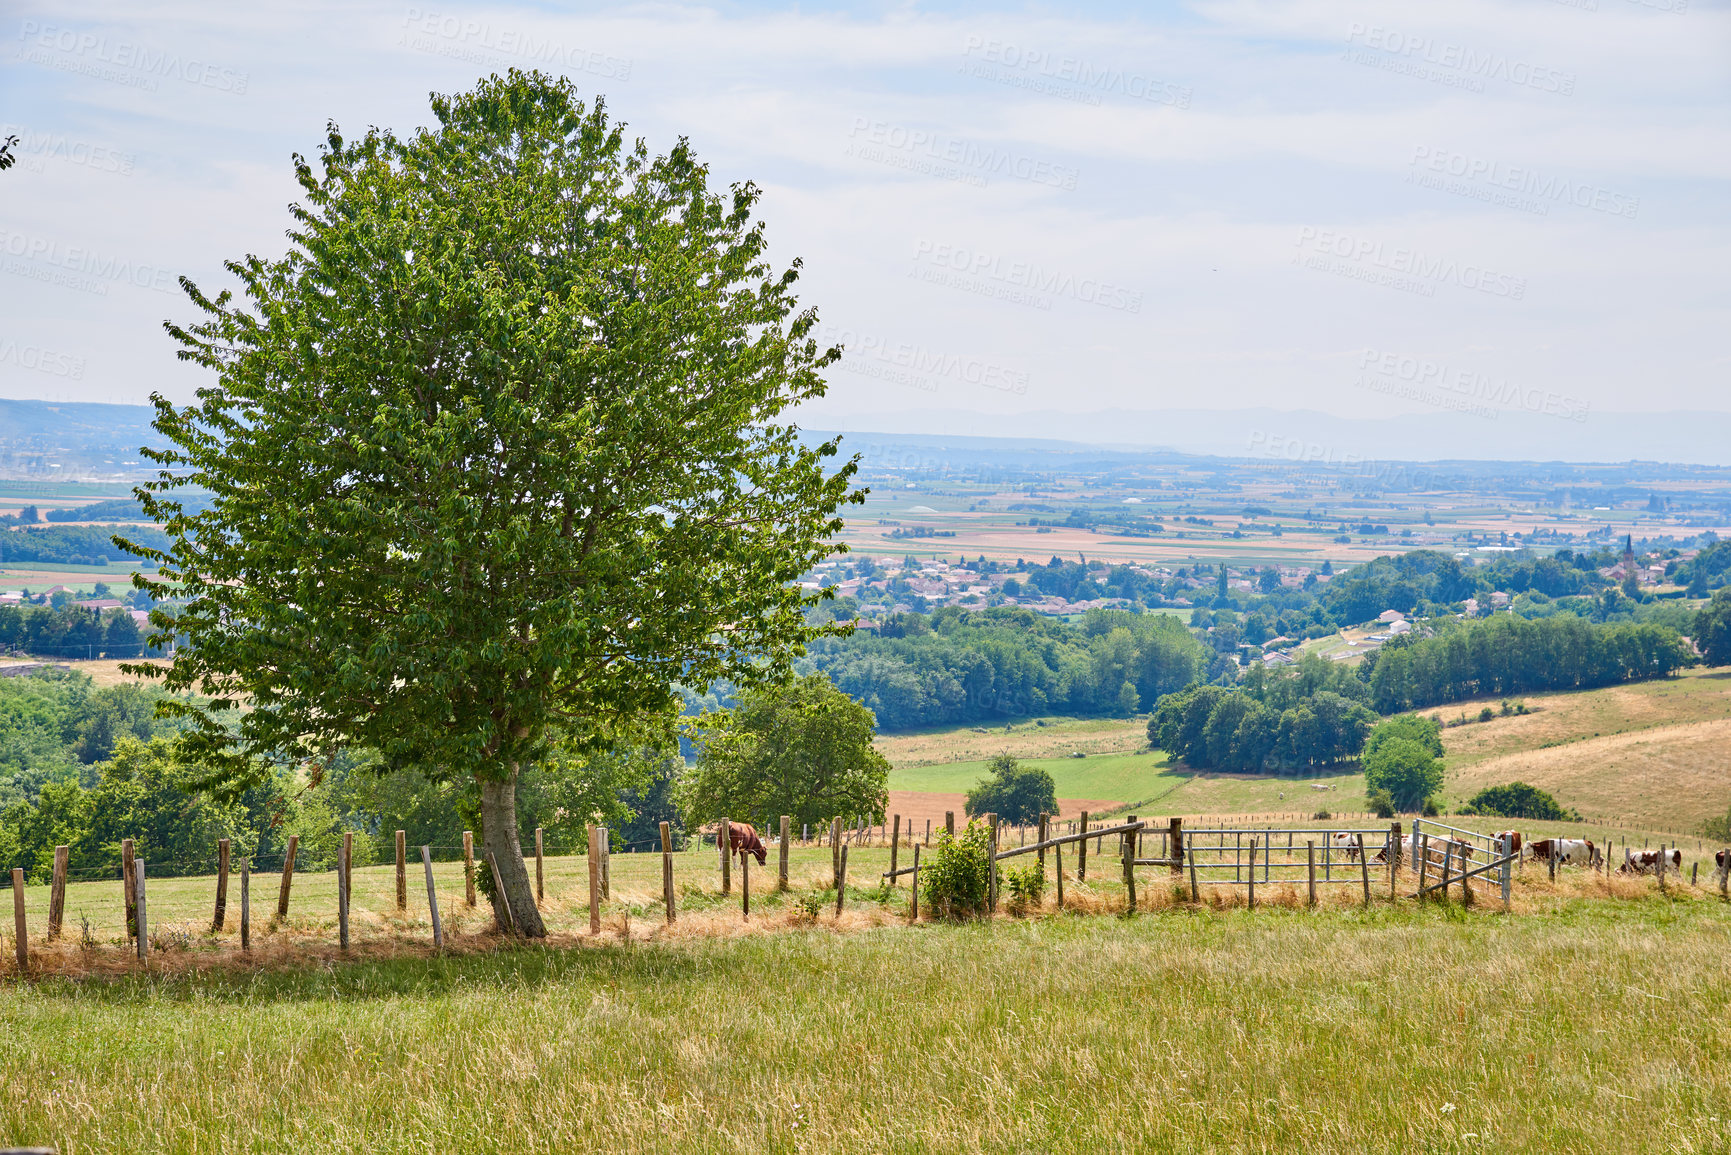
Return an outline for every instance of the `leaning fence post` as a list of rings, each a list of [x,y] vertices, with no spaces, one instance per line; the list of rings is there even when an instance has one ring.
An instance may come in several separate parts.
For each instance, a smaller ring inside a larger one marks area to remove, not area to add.
[[[443,940],[441,920],[437,900],[429,845],[422,845],[421,850],[435,947],[435,951],[442,951]]]
[[[535,848],[536,900],[538,904],[544,901],[544,835],[543,828],[538,826],[534,832]]]
[[[241,861],[241,923],[240,928],[241,948],[243,952],[250,952],[250,857],[243,857]]]
[[[675,920],[675,897],[671,832],[669,823],[664,821],[659,823],[659,830],[662,852],[663,893],[666,910],[666,921],[670,926]]]
[[[28,974],[29,963],[27,921],[24,890],[25,882],[23,868],[14,867],[11,872],[14,912],[15,946],[19,974]]]
[[[465,878],[465,900],[467,906],[473,908],[476,904],[476,894],[474,868],[473,831],[465,830],[462,838]]]
[[[230,840],[226,838],[218,839],[218,857],[216,894],[213,915],[212,932],[220,932],[223,928],[225,920],[228,877],[230,856]],[[57,925],[59,919],[52,919]]]
[[[995,913],[997,908],[998,888],[998,869],[996,865],[998,842],[998,819],[996,813],[986,814],[988,838],[988,913]]]
[[[1470,847],[1463,839],[1459,845],[1460,853],[1459,874],[1462,891],[1462,901],[1464,906],[1472,906],[1474,901],[1471,883],[1468,873],[1470,869],[1469,853]]]
[[[1183,872],[1183,818],[1173,817],[1169,819],[1168,839],[1168,855],[1171,861],[1170,872],[1176,883],[1181,885]]]
[[[600,934],[600,866],[597,827],[591,823],[587,828],[587,851],[586,855],[588,872],[589,908],[589,925],[591,934]]]
[[[69,847],[65,845],[58,845],[55,850],[51,887],[49,914],[48,941],[53,941],[59,937],[63,920],[66,880],[69,858]]]
[[[919,915],[919,879],[921,846],[917,843],[914,848],[910,913],[910,922],[917,922]]]
[[[399,912],[406,912],[407,902],[406,863],[406,831],[400,829],[395,831],[396,905]]]
[[[149,950],[148,919],[146,905],[146,864],[144,858],[136,858],[134,864],[136,887],[137,943],[138,958],[142,962],[148,962]]]
[[[785,893],[789,888],[789,863],[791,816],[781,815],[780,820],[779,833],[778,890]]]
[[[1080,814],[1078,830],[1084,837],[1078,842],[1077,859],[1077,879],[1078,883],[1085,882],[1086,874],[1086,837],[1089,819],[1089,811],[1083,810]]]
[[[1061,913],[1064,908],[1064,884],[1062,860],[1062,843],[1053,847],[1056,882],[1056,892],[1057,908]]]
[[[901,828],[901,816],[898,814],[894,816],[893,833],[890,845],[890,861],[889,865],[890,883],[892,887],[899,885],[896,876]]]
[[[128,936],[136,936],[136,905],[134,873],[135,848],[133,839],[126,838],[121,841],[121,861],[126,929]]]
[[[495,907],[504,911],[505,917],[505,930],[515,937],[517,933],[515,918],[497,863],[495,853],[490,849],[486,849],[486,859],[490,873],[490,878],[494,887]]]
[[[281,880],[277,916],[278,920],[286,918],[288,914],[294,866],[298,845],[298,835],[292,835],[288,838]]]
[[[836,914],[839,918],[844,908],[846,883],[847,853],[848,847],[844,844],[840,849],[839,866],[836,881]]]
[[[1192,902],[1199,902],[1199,888],[1196,861],[1196,853],[1193,834],[1185,839],[1185,857],[1188,861],[1191,887]]]
[[[1306,840],[1307,859],[1308,904],[1312,907],[1317,906],[1315,847],[1314,839]]]

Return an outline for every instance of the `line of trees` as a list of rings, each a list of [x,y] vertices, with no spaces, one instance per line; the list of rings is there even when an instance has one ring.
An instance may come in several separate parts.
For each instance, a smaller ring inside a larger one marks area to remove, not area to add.
[[[1420,640],[1394,639],[1366,660],[1371,705],[1380,713],[1389,714],[1476,697],[1551,690],[1585,689],[1670,676],[1692,660],[1676,631],[1651,624],[1596,624],[1568,615],[1530,620],[1513,615],[1499,615]]]
[[[880,635],[861,631],[846,639],[820,639],[809,647],[810,662],[846,693],[873,711],[883,731],[1003,720],[1052,713],[1128,717],[1204,676],[1211,653],[1178,619],[1165,615],[1095,610],[1076,626],[1020,608],[1002,607],[971,613],[947,606],[930,616],[903,613],[886,621]]]
[[[79,607],[0,606],[0,649],[15,650],[41,656],[86,659],[102,658],[134,658],[146,655],[148,635],[124,609],[111,609],[103,613]]]
[[[127,553],[113,542],[114,529],[107,526],[81,525],[57,525],[45,527],[27,527],[0,534],[0,563],[29,562],[95,566],[107,565],[112,560],[128,559]],[[126,530],[129,539],[152,549],[162,549],[168,544],[168,536],[155,526],[136,526]]]
[[[1245,691],[1207,684],[1163,697],[1154,711],[1147,728],[1150,744],[1183,760],[1189,767],[1256,773],[1269,769],[1290,770],[1336,763],[1357,757],[1377,719],[1372,710],[1333,691],[1319,690],[1279,710]]]

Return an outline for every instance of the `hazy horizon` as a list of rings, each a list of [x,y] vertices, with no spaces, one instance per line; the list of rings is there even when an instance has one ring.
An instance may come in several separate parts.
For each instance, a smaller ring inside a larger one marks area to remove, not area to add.
[[[848,352],[802,424],[962,434],[1064,427],[1104,442],[1163,444],[1156,429],[1115,438],[1117,415],[1198,411],[1327,415],[1337,432],[1240,423],[1207,444],[1327,438],[1325,453],[1362,452],[1360,434],[1403,458],[1428,449],[1371,429],[1429,429],[1452,450],[1482,444],[1488,457],[1705,460],[1731,415],[1724,396],[1731,107],[1731,13],[1685,0],[1534,0],[1503,6],[1201,3],[1149,13],[1118,5],[596,6],[578,15],[527,5],[281,4],[262,12],[183,4],[15,6],[1,26],[0,135],[18,134],[18,165],[0,175],[0,397],[140,404],[154,389],[186,401],[202,374],[178,363],[160,322],[193,318],[174,278],[188,274],[209,292],[233,285],[222,260],[281,253],[294,186],[290,153],[315,154],[328,118],[351,136],[376,123],[403,132],[430,121],[427,92],[463,90],[512,65],[566,73],[661,153],[686,134],[718,185],[756,180],[776,262],[804,258],[801,296]],[[1705,413],[1670,442],[1665,422],[1624,416]]]

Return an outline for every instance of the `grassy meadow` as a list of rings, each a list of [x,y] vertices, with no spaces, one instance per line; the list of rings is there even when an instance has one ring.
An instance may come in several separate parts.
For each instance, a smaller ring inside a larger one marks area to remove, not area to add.
[[[714,906],[681,921],[679,933],[644,932],[520,947],[477,938],[444,957],[267,956],[256,970],[158,966],[152,973],[0,983],[0,1142],[55,1144],[64,1155],[103,1151],[887,1151],[1390,1150],[1727,1150],[1731,1140],[1731,985],[1724,981],[1731,917],[1714,896],[1657,893],[1653,882],[1575,877],[1555,887],[1533,875],[1517,884],[1516,914],[1380,900],[1367,912],[1338,897],[1311,911],[1287,894],[1256,910],[1177,903],[1164,886],[1148,886],[1151,911],[1129,919],[1066,912],[964,925],[909,925],[859,912],[798,928],[777,915],[746,927]]]

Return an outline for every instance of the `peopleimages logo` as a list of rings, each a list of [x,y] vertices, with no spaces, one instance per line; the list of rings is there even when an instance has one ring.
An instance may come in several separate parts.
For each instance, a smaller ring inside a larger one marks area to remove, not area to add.
[[[1360,369],[1374,375],[1368,379],[1362,375],[1355,385],[1375,391],[1425,400],[1445,408],[1474,412],[1476,406],[1493,405],[1582,422],[1589,416],[1590,403],[1553,390],[1543,390],[1493,378],[1474,371],[1453,368],[1439,361],[1366,347],[1360,355]],[[1388,387],[1390,382],[1409,386],[1410,392]]]
[[[1100,104],[1102,95],[1118,95],[1129,99],[1187,109],[1191,103],[1192,89],[1141,72],[1099,65],[1087,60],[1019,46],[1015,43],[969,35],[962,54],[977,64],[973,69],[964,64],[962,72],[1010,86],[1094,105]]]
[[[81,246],[69,246],[53,239],[0,229],[0,255],[10,259],[5,262],[5,272],[106,296],[108,283],[121,283],[168,293],[177,292],[178,281],[174,273],[162,267],[134,261]]]
[[[1129,313],[1140,313],[1144,294],[1097,278],[1084,277],[1022,261],[1010,261],[979,250],[922,239],[916,242],[913,275],[924,280],[1047,310],[1053,297],[1064,297],[1082,304]]]
[[[237,95],[246,94],[250,74],[180,54],[99,34],[23,19],[18,39],[26,44],[20,58],[45,66],[154,92],[164,78]]]
[[[821,345],[842,345],[843,356],[837,367],[846,371],[932,392],[937,391],[939,378],[1025,396],[1028,386],[1028,374],[983,358],[940,352],[915,343],[883,338],[872,334],[820,325],[812,337]]]
[[[1548,215],[1548,203],[1558,203],[1635,220],[1640,206],[1639,199],[1592,184],[1546,174],[1527,166],[1512,166],[1493,159],[1471,156],[1435,146],[1417,145],[1410,163],[1409,182]],[[1446,177],[1460,183],[1441,181]]]
[[[1440,282],[1510,300],[1524,300],[1527,279],[1451,258],[1434,256],[1415,249],[1385,247],[1383,242],[1336,231],[1305,226],[1301,230],[1296,244],[1302,250],[1297,260],[1308,265],[1304,259],[1305,252],[1322,261],[1333,259],[1384,277],[1412,282],[1423,289]]]
[[[81,380],[84,376],[86,363],[84,358],[31,345],[22,344],[14,340],[0,341],[0,365],[12,365],[17,367],[75,380]]]
[[[553,65],[566,72],[583,72],[606,79],[628,81],[633,65],[632,60],[517,29],[410,7],[403,21],[399,44],[420,51],[475,63],[489,63],[489,53],[502,57],[517,57],[539,64]]]
[[[12,151],[28,171],[45,171],[45,161],[54,160],[120,175],[132,175],[135,161],[134,154],[120,152],[109,147],[65,135],[33,131],[24,126],[11,123],[0,123],[0,141],[12,135],[19,138]]]
[[[864,117],[855,117],[850,128],[847,155],[984,187],[990,177],[1007,177],[1069,191],[1076,188],[1079,170],[1010,149],[974,142]]]
[[[1487,79],[1560,95],[1574,95],[1576,75],[1501,54],[1379,26],[1356,23],[1350,24],[1344,60],[1481,92]]]

